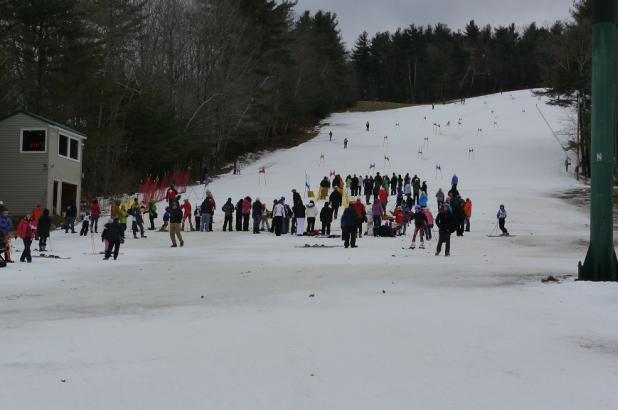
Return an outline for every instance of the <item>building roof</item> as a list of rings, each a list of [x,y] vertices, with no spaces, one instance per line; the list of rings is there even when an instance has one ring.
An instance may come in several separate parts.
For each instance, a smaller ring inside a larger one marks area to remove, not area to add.
[[[4,121],[4,120],[19,114],[22,114],[38,120],[59,128],[64,129],[64,130],[77,135],[86,139],[87,137],[86,135],[78,131],[67,126],[47,118],[37,114],[24,110],[19,110],[0,118],[0,122]]]

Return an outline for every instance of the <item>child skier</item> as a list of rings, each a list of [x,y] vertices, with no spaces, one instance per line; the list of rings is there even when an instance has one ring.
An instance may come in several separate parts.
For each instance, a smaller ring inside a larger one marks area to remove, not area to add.
[[[505,222],[507,217],[507,212],[504,206],[505,205],[500,205],[500,207],[497,213],[498,223],[500,229],[502,233],[501,237],[502,236],[509,236],[509,233],[505,226]]]
[[[413,235],[412,242],[410,249],[416,249],[416,242],[415,244],[417,233],[420,237],[420,249],[424,249],[424,238],[426,222],[426,217],[420,206],[421,205],[416,205],[415,210],[413,217],[415,228]]]

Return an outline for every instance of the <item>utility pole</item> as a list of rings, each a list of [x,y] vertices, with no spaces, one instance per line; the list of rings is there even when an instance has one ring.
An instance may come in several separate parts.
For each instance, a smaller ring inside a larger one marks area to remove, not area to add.
[[[590,244],[584,264],[579,263],[579,279],[590,281],[618,281],[617,270],[618,264],[613,243],[613,200],[615,128],[615,82],[616,10],[616,0],[593,0],[592,5],[593,41],[592,48],[592,123],[591,162],[591,189]]]

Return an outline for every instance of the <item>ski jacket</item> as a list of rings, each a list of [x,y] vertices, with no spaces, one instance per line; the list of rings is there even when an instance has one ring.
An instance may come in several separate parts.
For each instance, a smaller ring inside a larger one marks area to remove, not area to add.
[[[49,237],[50,233],[51,223],[51,219],[48,214],[43,214],[39,219],[37,229],[39,236],[44,237]]]
[[[128,217],[128,213],[126,209],[120,208],[118,212],[119,222],[121,224],[126,224],[127,222]]]
[[[213,199],[209,197],[206,197],[200,206],[200,210],[202,214],[213,214],[215,208]]]
[[[317,208],[315,205],[309,204],[308,204],[305,211],[306,213],[306,217],[309,218],[316,218],[318,214]]]
[[[341,227],[344,228],[349,228],[356,227],[358,224],[358,218],[355,209],[351,206],[344,210],[343,214],[341,218]]]
[[[398,210],[394,212],[393,215],[395,217],[395,221],[397,224],[398,225],[402,225],[405,221],[405,213],[400,210]]]
[[[327,178],[324,178],[320,183],[320,187],[325,188],[330,188],[330,183]]]
[[[424,227],[427,221],[426,217],[423,211],[421,209],[421,211],[414,213],[413,216],[414,223],[416,228],[419,228]]]
[[[251,213],[251,201],[247,199],[245,199],[244,201],[243,199],[242,210],[242,214],[243,214],[247,215]]]
[[[91,216],[94,218],[99,218],[101,214],[101,209],[99,204],[97,203],[92,203],[90,209]]]
[[[302,199],[299,193],[295,191],[293,193],[293,203],[302,202]]]
[[[357,200],[353,205],[354,208],[356,212],[357,216],[360,221],[364,221],[366,217],[366,211],[365,207],[360,200]]]
[[[192,214],[192,207],[190,203],[190,202],[186,201],[188,202],[183,203],[182,208],[184,212],[184,215],[185,217],[193,215]]]
[[[181,209],[179,208],[175,208],[170,211],[170,223],[179,224],[182,222],[183,217],[183,213]]]
[[[454,219],[451,213],[447,211],[440,211],[436,217],[435,221],[441,233],[451,233],[451,227],[454,223]]]
[[[381,204],[386,204],[388,200],[388,192],[387,194],[386,190],[380,190],[379,195],[378,193],[379,200]]]
[[[413,190],[416,195],[420,190],[420,180],[417,178],[413,180]]]
[[[35,225],[37,225],[40,218],[43,214],[43,210],[41,208],[37,207],[32,213],[32,217]]]
[[[458,179],[457,175],[453,175],[451,182],[451,185],[457,185],[458,183]]]
[[[436,194],[437,195],[435,195],[438,201],[444,202],[445,198],[444,192],[443,192],[441,188],[440,188]]]
[[[497,213],[497,218],[500,219],[506,219],[507,215],[506,209],[502,208],[500,208]]]
[[[372,211],[372,215],[375,216],[379,216],[383,214],[383,209],[381,204],[379,203],[381,202],[374,202],[371,209]]]
[[[326,205],[322,208],[322,209],[320,213],[320,221],[324,223],[331,223],[333,219],[333,209]]]
[[[427,193],[428,188],[426,182],[424,182],[421,186],[421,191]]]
[[[1,231],[6,235],[8,235],[13,229],[13,223],[10,217],[5,217],[1,215],[0,216],[0,231]]]
[[[68,205],[66,209],[66,216],[67,218],[72,217],[76,217],[77,215],[77,210],[75,206],[73,205]]]
[[[341,206],[342,202],[342,197],[341,193],[337,190],[335,190],[330,194],[329,199],[330,203],[334,206],[332,207],[337,207]]]
[[[466,201],[464,207],[464,211],[467,218],[470,218],[472,214],[472,202],[470,201]]]
[[[253,218],[257,218],[261,217],[262,213],[262,205],[260,201],[258,200],[257,200],[253,202],[252,207],[252,216]]]
[[[235,209],[234,206],[231,201],[227,201],[222,208],[222,210],[226,216],[229,216],[233,214]]]
[[[406,183],[404,186],[404,194],[409,195],[412,193],[412,189],[410,184],[411,183],[407,182]]]
[[[427,207],[428,200],[427,196],[423,191],[420,195],[419,201],[419,205],[423,208]]]
[[[16,230],[16,236],[22,239],[31,238],[29,239],[34,239],[35,237],[35,228],[31,222],[25,219],[22,219],[19,223]]]
[[[244,202],[244,200],[242,199],[240,199],[237,203],[235,207],[236,213],[239,217],[242,213]]]
[[[155,200],[151,200],[149,207],[148,212],[151,217],[156,218],[157,216],[157,207],[156,202]]]
[[[273,208],[273,217],[284,217],[285,215],[285,208],[283,204],[279,203],[277,203]]]
[[[295,219],[296,218],[305,218],[306,214],[306,209],[302,202],[296,202],[292,209],[294,214]]]
[[[171,216],[169,211],[165,211],[163,217],[163,219],[164,223],[169,222]]]
[[[103,240],[107,240],[110,242],[115,242],[120,241],[123,235],[123,228],[119,223],[114,221],[110,223],[105,224],[104,229],[101,236]]]

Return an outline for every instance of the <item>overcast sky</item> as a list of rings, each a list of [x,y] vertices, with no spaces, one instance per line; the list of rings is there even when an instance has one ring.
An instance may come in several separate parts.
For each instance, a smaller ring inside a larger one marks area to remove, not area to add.
[[[338,15],[339,25],[344,40],[348,49],[352,47],[359,34],[365,29],[370,35],[380,31],[394,31],[399,27],[405,28],[410,24],[423,25],[440,23],[445,23],[455,30],[464,28],[467,22],[474,19],[478,25],[490,24],[493,26],[514,23],[519,27],[534,21],[540,25],[550,24],[556,20],[568,18],[573,0],[414,0],[298,0],[297,11],[309,10],[313,12],[321,9],[334,12]]]

